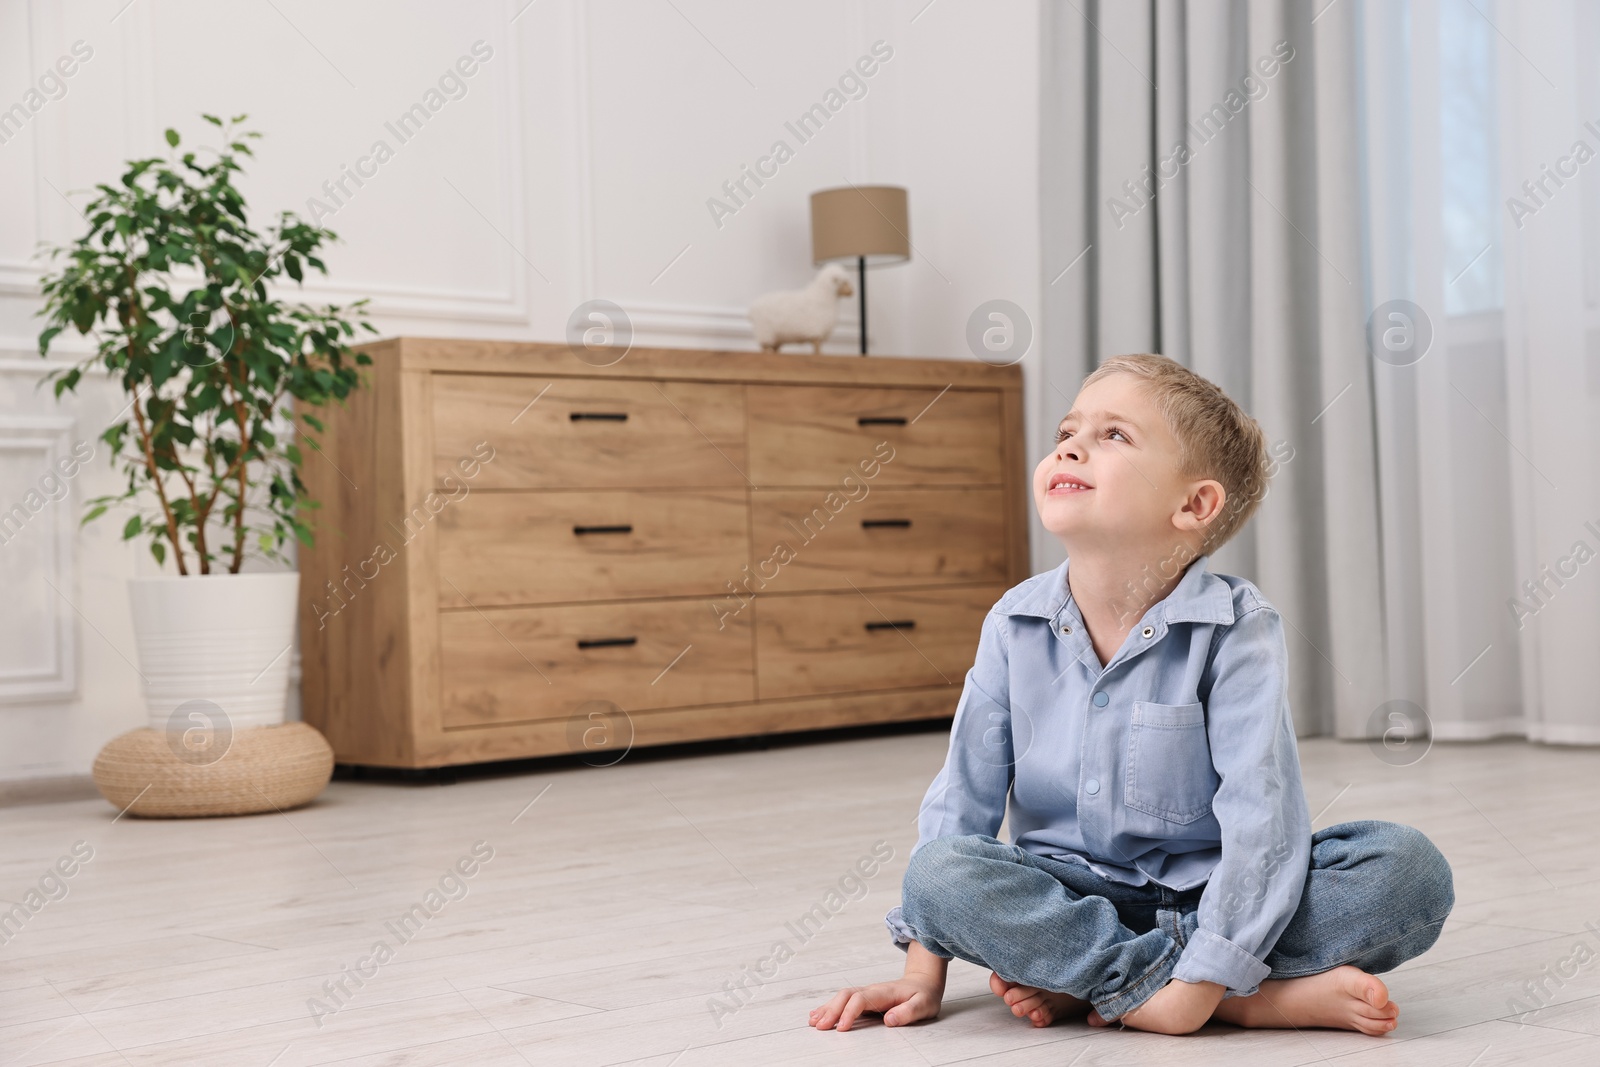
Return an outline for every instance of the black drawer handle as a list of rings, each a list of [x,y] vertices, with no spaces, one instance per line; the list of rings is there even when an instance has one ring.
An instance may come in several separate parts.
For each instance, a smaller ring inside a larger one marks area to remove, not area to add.
[[[907,519],[863,519],[860,524],[864,528],[886,527],[907,528],[911,526],[911,520]]]
[[[864,416],[858,418],[858,426],[879,425],[897,425],[902,426],[907,424],[907,419],[904,417],[876,417]]]
[[[638,642],[635,636],[593,639],[578,639],[577,646],[580,650],[593,648],[631,646]]]
[[[629,418],[626,412],[617,413],[601,412],[573,412],[569,414],[570,421],[608,421],[625,422]]]
[[[865,629],[869,631],[888,629],[914,629],[916,624],[914,620],[904,620],[902,621],[873,621],[865,623]]]
[[[624,534],[631,533],[633,529],[632,524],[618,524],[616,525],[573,525],[573,531],[574,535],[599,534]]]

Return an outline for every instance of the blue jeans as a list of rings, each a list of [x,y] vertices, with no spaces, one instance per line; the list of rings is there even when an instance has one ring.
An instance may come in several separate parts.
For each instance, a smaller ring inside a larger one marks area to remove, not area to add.
[[[1088,1001],[1109,1021],[1133,1010],[1166,985],[1190,936],[1196,931],[1202,885],[1179,893],[1152,882],[1136,887],[1106,880],[1082,864],[1042,857],[984,834],[933,839],[913,854],[903,882],[902,915],[925,949],[944,958],[957,957],[990,969],[1008,981],[1069,994]],[[1313,833],[1311,859],[1302,898],[1289,924],[1265,959],[1273,979],[1308,976],[1348,963],[1372,974],[1390,970],[1432,947],[1454,902],[1452,871],[1441,852],[1418,829],[1387,821],[1361,820],[1336,824]]]

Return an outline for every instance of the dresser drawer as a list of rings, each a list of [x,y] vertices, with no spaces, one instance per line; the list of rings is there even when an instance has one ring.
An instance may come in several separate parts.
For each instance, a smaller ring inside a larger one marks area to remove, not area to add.
[[[1003,584],[941,589],[836,593],[758,596],[755,604],[757,677],[761,699],[947,684],[959,686],[974,660],[984,618],[1007,587]]]
[[[483,464],[472,488],[658,488],[670,486],[745,486],[743,386],[728,384],[436,374],[433,378],[434,475],[436,482],[453,473],[459,478],[458,461],[485,439],[496,449],[493,461]]]
[[[869,480],[878,485],[1001,484],[1002,478],[1000,399],[995,392],[902,388],[853,388],[806,386],[749,386],[747,391],[751,481],[758,487],[799,486],[838,486],[848,473],[864,479],[862,463],[878,464]]]
[[[864,496],[852,502],[843,491],[835,495],[816,490],[759,490],[751,495],[751,545],[753,570],[763,579],[776,568],[779,574],[769,585],[777,592],[903,584],[942,580],[954,582],[1003,581],[1007,575],[1003,491],[996,488],[899,489],[870,486]]]
[[[748,526],[744,492],[731,489],[604,489],[595,491],[475,492],[439,512],[439,606],[449,608],[518,604],[555,604],[579,600],[611,600],[640,597],[727,595],[727,582],[739,580],[748,559]]]
[[[709,601],[697,599],[616,604],[442,612],[439,619],[442,719],[447,728],[567,718],[588,700],[607,700],[629,712],[753,700],[749,612],[722,619]]]

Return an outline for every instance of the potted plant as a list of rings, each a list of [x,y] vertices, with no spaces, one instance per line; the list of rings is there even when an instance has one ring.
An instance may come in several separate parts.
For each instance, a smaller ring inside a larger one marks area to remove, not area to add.
[[[171,733],[192,725],[210,730],[276,725],[284,721],[299,575],[292,569],[242,574],[242,565],[253,556],[284,563],[289,542],[312,543],[303,509],[314,508],[298,471],[322,424],[304,409],[347,397],[368,357],[347,347],[359,328],[376,333],[365,319],[365,301],[319,308],[275,299],[268,287],[286,275],[298,284],[307,269],[327,272],[317,252],[337,235],[284,212],[261,232],[252,227],[234,180],[259,133],[238,131],[244,114],[227,121],[205,115],[222,132],[220,149],[178,154],[179,134],[166,130],[170,156],[131,160],[116,184],[101,184],[83,211],[88,231],[67,245],[47,250],[57,268],[42,279],[46,327],[38,337],[41,357],[67,328],[94,337],[95,353],[76,365],[50,374],[57,399],[98,366],[126,392],[128,403],[101,436],[126,483],[123,492],[90,500],[86,523],[117,507],[131,513],[122,528],[123,540],[144,539],[157,563],[176,574],[130,579],[130,596],[151,727]]]

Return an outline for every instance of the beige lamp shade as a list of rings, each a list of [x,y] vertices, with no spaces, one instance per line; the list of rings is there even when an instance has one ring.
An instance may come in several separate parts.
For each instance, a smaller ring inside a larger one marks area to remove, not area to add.
[[[910,256],[909,229],[906,188],[892,186],[851,186],[821,190],[811,194],[811,215],[814,264],[865,257],[869,266],[906,261]]]

